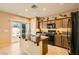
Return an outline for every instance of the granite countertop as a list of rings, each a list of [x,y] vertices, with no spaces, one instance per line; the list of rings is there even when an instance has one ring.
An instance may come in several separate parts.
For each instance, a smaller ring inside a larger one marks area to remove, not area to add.
[[[46,36],[41,36],[41,38],[39,39],[43,40],[49,38]]]
[[[72,35],[68,35],[62,34],[62,36],[65,36],[68,37],[66,36],[70,37]]]
[[[31,35],[32,40],[29,40],[36,43],[37,41],[34,39],[40,36],[38,35],[32,35],[31,33],[30,37]],[[41,35],[40,37],[40,41],[44,40],[48,38],[47,36]]]

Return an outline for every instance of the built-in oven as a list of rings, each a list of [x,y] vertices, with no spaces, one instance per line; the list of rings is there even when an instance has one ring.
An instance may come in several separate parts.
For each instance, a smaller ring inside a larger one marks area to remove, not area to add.
[[[47,24],[48,32],[47,34],[48,38],[48,43],[52,45],[54,45],[54,35],[56,31],[55,28],[56,28],[56,24],[54,23],[49,23],[51,24]]]

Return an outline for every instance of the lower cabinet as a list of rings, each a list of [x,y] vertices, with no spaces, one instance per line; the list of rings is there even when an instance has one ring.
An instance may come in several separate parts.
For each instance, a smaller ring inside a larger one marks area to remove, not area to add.
[[[68,48],[68,43],[67,36],[62,35],[60,34],[56,34],[55,37],[55,42],[54,42],[56,46],[59,46],[64,48]]]
[[[57,46],[62,46],[62,42],[61,35],[56,34],[55,37],[55,41],[54,39],[55,42],[53,43]]]
[[[62,36],[62,47],[67,48],[68,48],[68,43],[67,36]]]
[[[45,39],[43,40],[42,41],[42,55],[46,55],[48,52],[48,41],[49,40]]]

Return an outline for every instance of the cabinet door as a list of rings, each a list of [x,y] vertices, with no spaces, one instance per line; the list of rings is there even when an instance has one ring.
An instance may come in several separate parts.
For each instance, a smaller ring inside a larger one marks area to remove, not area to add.
[[[47,22],[43,22],[43,29],[46,29],[47,27]]]
[[[62,28],[63,26],[63,28],[67,28],[68,24],[68,19],[64,19],[62,20],[63,22]]]
[[[68,43],[67,36],[62,36],[62,47],[67,48],[68,48]]]
[[[42,40],[42,55],[43,55],[47,54],[48,50],[48,39],[44,39],[46,40]]]
[[[56,26],[56,28],[62,28],[62,20],[55,20]]]
[[[55,37],[55,45],[59,46],[63,46],[62,45],[61,35],[56,34]]]

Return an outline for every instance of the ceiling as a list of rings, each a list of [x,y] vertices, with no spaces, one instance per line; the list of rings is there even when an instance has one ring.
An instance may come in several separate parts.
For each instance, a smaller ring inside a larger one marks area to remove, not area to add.
[[[47,16],[55,14],[66,11],[77,8],[76,6],[78,5],[75,3],[69,3],[71,4],[67,3],[35,3],[36,7],[37,5],[37,8],[31,8],[32,4],[33,6],[34,4],[34,3],[0,3],[0,11],[4,11],[10,13],[11,13],[22,16],[27,17],[32,17],[39,16],[40,17]]]

